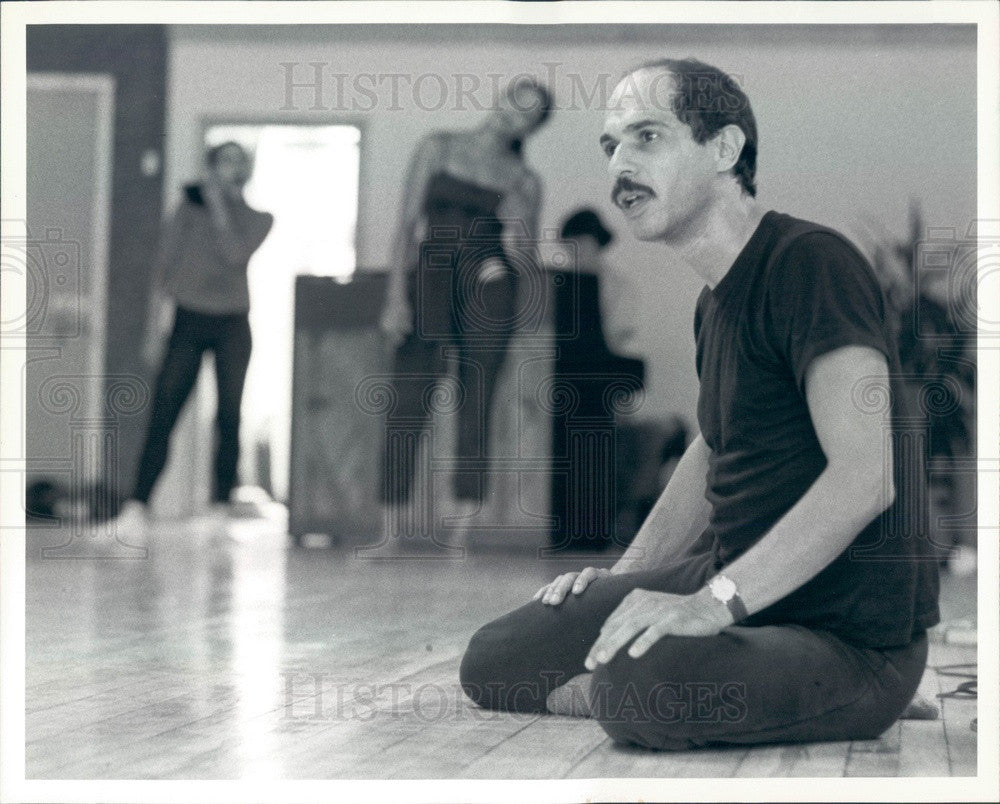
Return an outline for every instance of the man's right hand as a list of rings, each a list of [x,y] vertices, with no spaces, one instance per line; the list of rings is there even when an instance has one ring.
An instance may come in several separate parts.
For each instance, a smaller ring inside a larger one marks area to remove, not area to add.
[[[581,594],[595,578],[611,575],[611,569],[588,567],[581,571],[566,573],[557,578],[537,591],[533,597],[532,601],[541,599],[542,603],[548,605],[560,605],[570,592],[576,595]]]

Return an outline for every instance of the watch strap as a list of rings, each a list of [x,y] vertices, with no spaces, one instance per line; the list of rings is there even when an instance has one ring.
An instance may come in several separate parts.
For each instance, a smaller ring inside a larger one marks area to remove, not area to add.
[[[749,616],[749,613],[742,599],[738,593],[734,593],[725,603],[732,616],[735,625]]]
[[[713,597],[720,602],[725,604],[735,624],[747,618],[749,613],[739,593],[735,583],[721,572],[710,580],[708,585]]]

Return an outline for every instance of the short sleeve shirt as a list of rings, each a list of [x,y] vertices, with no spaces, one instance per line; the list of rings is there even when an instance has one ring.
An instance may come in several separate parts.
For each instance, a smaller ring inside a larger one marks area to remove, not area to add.
[[[805,398],[807,369],[816,357],[841,347],[860,344],[884,354],[892,380],[892,400],[856,388],[857,397],[868,414],[884,417],[887,443],[893,450],[896,502],[859,533],[848,549],[805,585],[750,619],[749,624],[793,622],[834,632],[849,642],[875,647],[899,646],[938,621],[936,557],[926,522],[926,495],[920,422],[905,414],[907,406],[896,345],[888,324],[880,286],[865,259],[844,237],[831,229],[769,211],[726,275],[713,289],[705,288],[698,300],[695,322],[699,382],[698,422],[711,453],[705,493],[713,509],[705,538],[713,545],[718,568],[726,566],[759,540],[809,489],[826,465]]]

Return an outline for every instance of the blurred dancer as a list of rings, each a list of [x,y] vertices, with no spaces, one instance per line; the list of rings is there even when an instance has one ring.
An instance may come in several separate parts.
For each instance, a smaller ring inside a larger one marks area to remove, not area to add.
[[[147,526],[147,504],[167,459],[170,437],[182,409],[196,381],[204,352],[213,351],[218,394],[217,433],[212,502],[224,507],[234,486],[239,453],[240,404],[251,350],[247,269],[249,260],[265,239],[273,223],[272,215],[249,208],[242,195],[251,174],[252,165],[248,153],[236,142],[225,142],[206,151],[206,178],[200,183],[185,186],[185,196],[166,227],[155,267],[151,308],[143,352],[148,363],[158,362],[171,313],[173,326],[156,382],[150,420],[135,482],[116,522],[121,533],[138,534]]]
[[[533,82],[512,83],[483,124],[472,130],[431,132],[420,144],[410,164],[404,191],[402,214],[395,241],[391,276],[381,326],[395,350],[394,383],[398,403],[388,416],[381,491],[383,501],[391,505],[408,502],[412,489],[420,431],[428,427],[430,393],[448,370],[447,345],[457,348],[457,376],[461,396],[456,457],[460,464],[453,478],[455,497],[469,509],[481,502],[485,491],[481,471],[462,471],[461,460],[487,457],[490,406],[516,316],[516,271],[511,258],[514,250],[532,255],[541,198],[541,180],[523,161],[522,145],[549,117],[551,102],[548,91]]]

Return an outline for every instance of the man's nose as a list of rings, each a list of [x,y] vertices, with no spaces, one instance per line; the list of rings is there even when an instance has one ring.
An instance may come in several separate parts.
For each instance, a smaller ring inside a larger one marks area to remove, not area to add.
[[[615,179],[634,173],[634,166],[631,159],[631,156],[625,144],[619,144],[615,149],[608,163],[608,171],[610,176]]]

